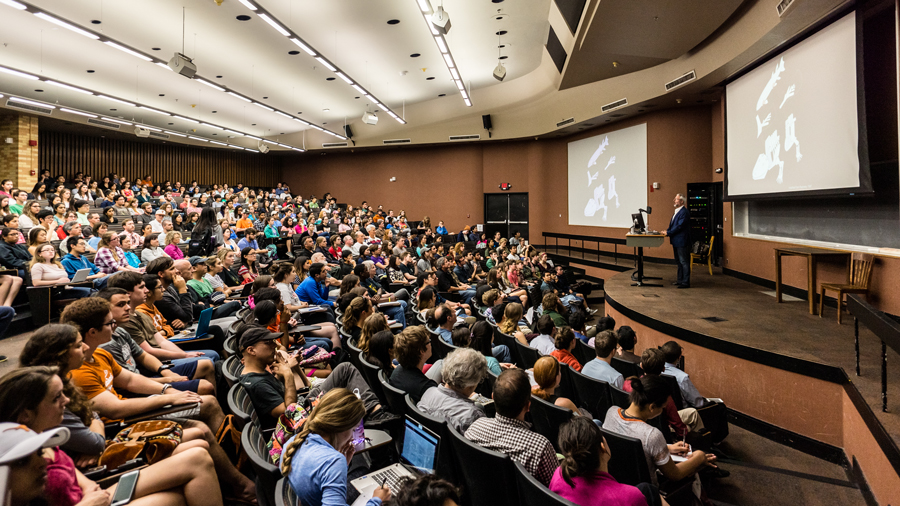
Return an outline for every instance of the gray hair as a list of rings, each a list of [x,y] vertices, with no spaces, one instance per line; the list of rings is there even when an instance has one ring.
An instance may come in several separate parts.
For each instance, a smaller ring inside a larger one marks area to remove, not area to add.
[[[465,389],[477,385],[487,376],[488,372],[487,363],[485,357],[479,352],[470,348],[460,348],[451,352],[444,358],[441,373],[444,382],[449,386],[458,389]]]
[[[445,262],[446,264],[446,257],[442,257],[437,259],[434,263],[434,267],[437,269],[441,269],[444,264]]]
[[[72,222],[67,222],[63,225],[63,229],[66,234],[66,235],[70,235],[70,230],[76,226],[81,226],[80,222],[74,221],[70,221]]]
[[[366,230],[369,231],[374,230],[376,227],[374,225],[370,224],[366,226]]]
[[[362,262],[364,266],[368,269],[372,269],[375,265],[374,262],[370,260],[365,260],[367,261]]]

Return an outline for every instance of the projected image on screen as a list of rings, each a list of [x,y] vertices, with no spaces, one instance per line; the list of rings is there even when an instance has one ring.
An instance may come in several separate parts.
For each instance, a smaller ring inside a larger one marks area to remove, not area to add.
[[[862,187],[860,175],[858,108],[857,101],[856,41],[855,14],[850,14],[775,57],[726,86],[727,168],[727,192],[729,197],[834,190],[838,193]]]
[[[568,181],[569,197],[568,207],[569,225],[620,227],[631,227],[631,214],[646,205],[647,178],[646,123],[628,128],[569,143],[568,148]]]

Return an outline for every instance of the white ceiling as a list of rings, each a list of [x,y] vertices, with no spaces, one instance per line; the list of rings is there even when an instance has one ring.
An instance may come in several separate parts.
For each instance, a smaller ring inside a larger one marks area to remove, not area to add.
[[[344,123],[358,122],[367,105],[359,93],[341,80],[326,81],[335,75],[305,53],[288,55],[298,48],[236,0],[224,0],[220,7],[212,0],[155,0],[151,2],[86,0],[35,0],[30,3],[48,13],[90,29],[163,61],[182,49],[182,18],[184,14],[184,53],[195,60],[199,74],[220,85],[340,134]],[[43,20],[29,13],[0,4],[0,64],[202,121],[297,146],[304,145],[303,125],[262,109]],[[435,99],[443,93],[461,110],[465,108],[415,0],[352,1],[262,0],[258,3],[402,117],[404,106]],[[485,0],[449,0],[443,3],[453,22],[447,40],[463,79],[473,89],[504,85],[535,70],[541,62],[551,0],[518,0],[496,4]],[[0,91],[114,117],[119,116],[176,131],[196,130],[196,134],[216,140],[226,135],[221,131],[110,102],[103,99],[0,73]],[[510,32],[501,39],[508,74],[504,83],[496,82],[490,74],[497,62],[498,29]],[[239,137],[234,143],[253,148],[257,141]],[[237,21],[238,15],[251,15],[250,21]],[[379,121],[394,121],[384,113]],[[390,19],[400,20],[400,24],[388,25]]]

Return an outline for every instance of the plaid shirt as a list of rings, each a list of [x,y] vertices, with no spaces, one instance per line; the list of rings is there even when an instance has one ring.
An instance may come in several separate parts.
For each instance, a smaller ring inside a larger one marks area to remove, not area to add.
[[[124,252],[121,247],[116,247],[116,254],[120,260],[117,262],[109,248],[103,248],[99,249],[95,256],[94,261],[95,265],[105,274],[113,274],[119,271],[121,267],[127,265]]]
[[[530,430],[531,425],[527,422],[510,418],[497,414],[495,418],[480,418],[473,423],[465,433],[466,438],[482,447],[508,455],[512,460],[521,464],[537,479],[548,486],[555,471],[558,466],[558,462],[554,448],[546,437]]]

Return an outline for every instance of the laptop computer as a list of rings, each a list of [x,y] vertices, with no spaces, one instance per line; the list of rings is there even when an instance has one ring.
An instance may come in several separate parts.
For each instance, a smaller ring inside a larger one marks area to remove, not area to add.
[[[208,335],[209,325],[211,321],[214,308],[207,308],[201,312],[194,334],[194,335],[186,334],[188,335],[176,335],[169,339],[170,342],[181,342],[205,338]]]
[[[77,283],[85,281],[91,273],[91,269],[78,269],[71,280],[72,283]]]
[[[385,483],[395,495],[399,491],[401,481],[407,477],[414,479],[423,474],[433,474],[437,460],[440,438],[430,430],[407,417],[405,421],[405,434],[402,452],[400,457],[401,462],[375,471],[365,476],[356,479],[350,482],[360,492],[361,496],[371,496],[375,489]]]

